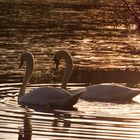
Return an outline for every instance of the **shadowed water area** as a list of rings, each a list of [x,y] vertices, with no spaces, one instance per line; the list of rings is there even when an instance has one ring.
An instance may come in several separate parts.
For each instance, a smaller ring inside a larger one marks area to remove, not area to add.
[[[28,108],[22,107],[17,104],[17,97],[23,77],[24,67],[19,70],[20,58],[21,53],[25,51],[31,51],[35,58],[35,67],[27,92],[34,88],[46,85],[49,86],[60,86],[62,79],[64,68],[64,62],[61,63],[57,76],[52,75],[54,64],[54,55],[57,50],[64,49],[70,52],[73,57],[74,63],[74,69],[68,87],[71,88],[84,87],[92,83],[111,82],[118,83],[132,87],[136,87],[140,88],[140,66],[140,56],[139,58],[140,49],[139,45],[140,41],[140,37],[138,32],[136,32],[136,24],[132,15],[127,6],[122,1],[98,0],[89,0],[85,1],[75,0],[62,1],[56,0],[39,0],[28,0],[24,1],[20,0],[15,0],[7,1],[1,0],[0,3],[0,139],[9,140],[44,140],[48,139],[67,140],[87,139],[122,140],[126,140],[140,139],[140,117],[139,102],[121,104],[119,103],[93,102],[88,102],[80,99],[73,109],[54,109],[47,107],[41,108],[37,107],[33,108]],[[139,15],[139,7],[135,5],[134,8]],[[130,1],[127,3],[134,5],[134,1]],[[135,99],[140,102],[140,95]]]

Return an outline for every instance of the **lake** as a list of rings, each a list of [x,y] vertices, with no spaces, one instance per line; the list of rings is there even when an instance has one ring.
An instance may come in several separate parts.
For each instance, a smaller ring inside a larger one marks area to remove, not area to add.
[[[111,1],[107,0],[101,1],[93,0],[84,0],[86,1],[74,0],[63,1],[57,0],[38,0],[11,0],[13,1],[5,0],[7,1],[1,0],[0,3],[0,64],[0,139],[9,140],[48,140],[56,139],[59,140],[95,139],[112,140],[140,140],[140,113],[139,106],[140,96],[136,97],[136,102],[122,104],[120,103],[98,102],[90,102],[80,99],[73,109],[51,109],[47,107],[42,108],[38,107],[33,108],[23,107],[17,104],[17,97],[23,77],[24,67],[19,70],[20,59],[21,53],[25,51],[31,51],[35,58],[35,68],[29,85],[27,90],[46,85],[47,86],[55,86],[59,87],[61,83],[64,69],[64,62],[61,63],[57,76],[52,75],[54,64],[53,60],[55,52],[59,50],[64,49],[70,52],[74,61],[74,69],[68,87],[70,88],[85,87],[91,84],[112,82],[134,87],[140,88],[140,71],[140,59],[139,55],[140,51],[139,42],[140,44],[139,34],[136,30],[136,24],[132,15],[123,1]],[[133,1],[128,2],[133,5],[137,13],[139,10]]]

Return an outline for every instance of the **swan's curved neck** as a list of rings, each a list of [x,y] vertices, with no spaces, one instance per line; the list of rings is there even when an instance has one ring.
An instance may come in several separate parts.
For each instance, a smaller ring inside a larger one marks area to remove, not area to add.
[[[21,97],[25,95],[25,93],[26,87],[31,77],[33,71],[34,63],[33,59],[26,61],[26,68],[24,76],[22,85],[18,96],[18,101],[20,98]]]
[[[66,65],[63,78],[62,81],[62,83],[61,88],[66,89],[67,83],[68,83],[72,73],[73,67],[73,61],[71,56],[68,52],[62,51],[61,55],[61,59],[62,57],[65,61]]]

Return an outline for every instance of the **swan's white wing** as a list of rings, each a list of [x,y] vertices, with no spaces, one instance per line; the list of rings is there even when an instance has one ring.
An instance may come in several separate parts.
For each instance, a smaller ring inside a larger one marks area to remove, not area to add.
[[[87,87],[85,93],[80,97],[84,99],[85,99],[89,100],[88,99],[92,100],[96,99],[103,100],[126,100],[130,99],[128,100],[132,99],[132,97],[136,96],[138,94],[138,90],[133,89],[131,88],[116,84],[110,83],[108,84],[98,84]]]
[[[59,101],[61,105],[61,101],[63,103],[64,101],[72,96],[70,93],[60,88],[55,88],[45,87],[41,87],[43,88],[38,88],[33,90],[29,93],[28,93],[24,96],[21,98],[20,102],[26,104],[44,105],[49,105],[47,104],[53,103],[60,104],[58,103]]]
[[[39,96],[43,96],[47,98],[47,99],[56,98],[66,98],[71,96],[71,94],[67,91],[61,88],[46,87],[40,87],[42,88],[38,88],[33,90],[28,94],[34,94],[32,95],[41,93],[42,95]]]

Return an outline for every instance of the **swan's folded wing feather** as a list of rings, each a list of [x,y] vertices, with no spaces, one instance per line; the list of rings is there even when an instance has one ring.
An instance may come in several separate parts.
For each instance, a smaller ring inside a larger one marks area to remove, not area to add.
[[[24,96],[22,97],[20,102],[27,104],[45,105],[46,105],[53,101],[53,102],[57,100],[64,100],[72,96],[71,95],[69,92],[68,92],[60,88],[54,88],[46,87],[43,87],[35,89],[28,93]]]
[[[96,99],[97,101],[97,99],[102,100],[126,100],[130,99],[136,95],[137,94],[139,93],[132,88],[126,87],[125,86],[111,83],[107,83],[105,84],[98,84],[87,87],[85,93],[80,97],[87,100],[92,100]]]

